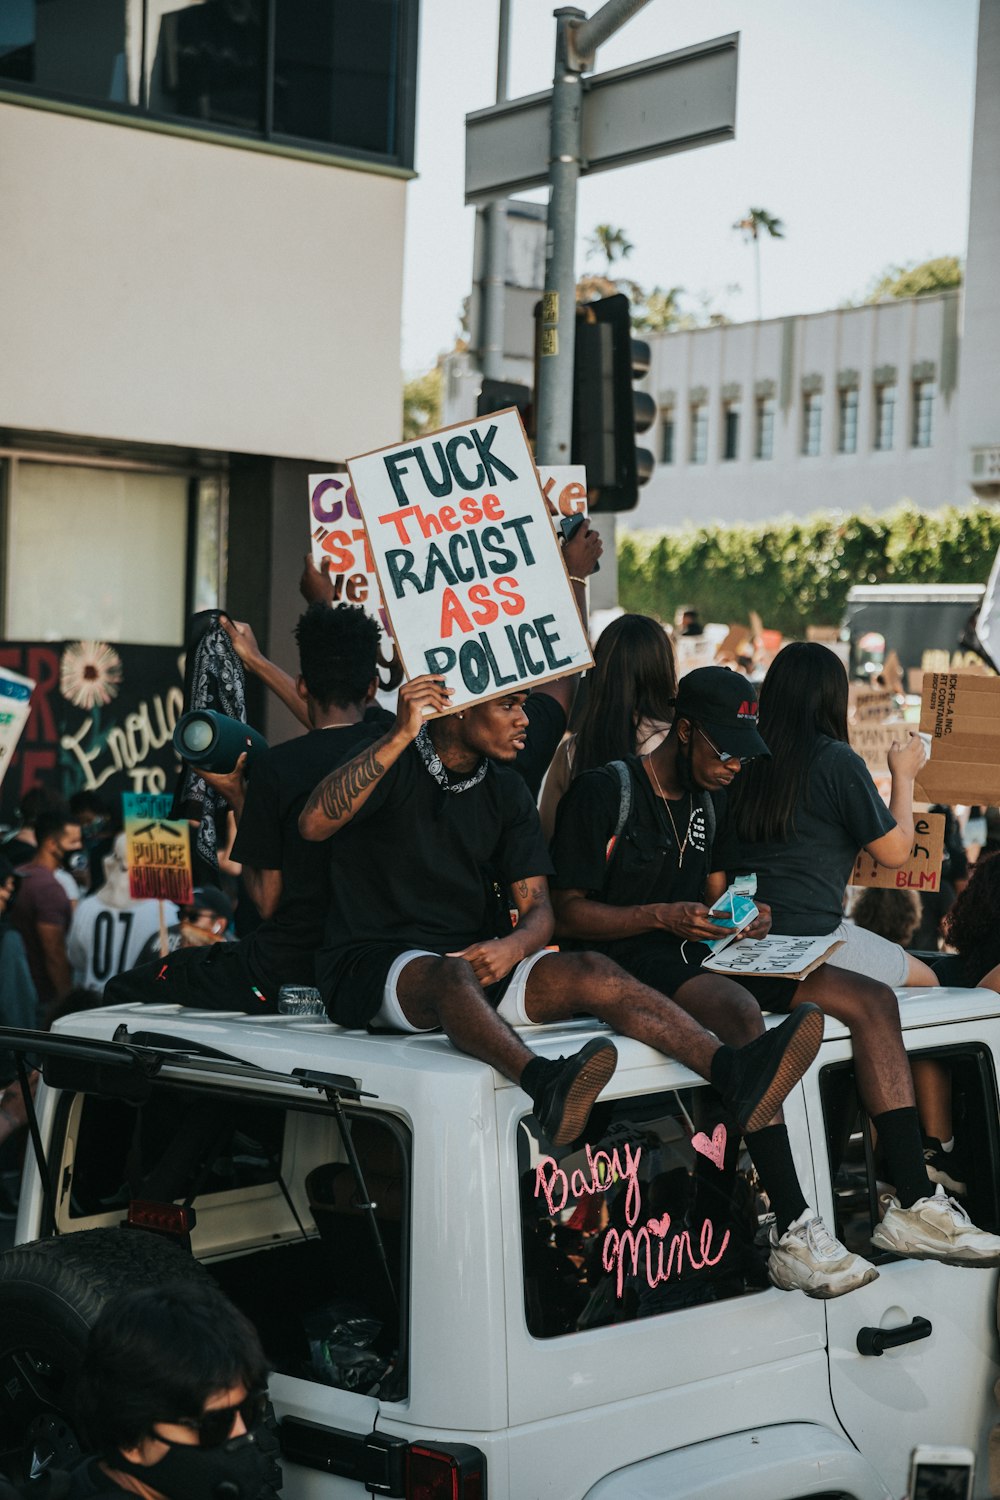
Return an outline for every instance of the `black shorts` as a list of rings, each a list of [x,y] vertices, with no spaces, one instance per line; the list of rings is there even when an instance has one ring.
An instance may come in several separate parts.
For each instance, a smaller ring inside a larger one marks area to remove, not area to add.
[[[649,944],[632,944],[627,955],[609,950],[607,954],[641,982],[672,998],[687,981],[700,977],[727,977],[752,994],[763,1011],[785,1013],[790,1009],[799,981],[768,977],[714,976],[702,966],[710,951],[705,944],[688,942],[682,946],[655,937]]]
[[[329,1017],[335,1023],[349,1029],[367,1028],[382,1006],[386,981],[395,960],[408,951],[419,950],[432,955],[435,951],[416,941],[389,943],[361,943],[332,954],[321,954],[317,963],[320,987]],[[514,969],[499,981],[482,989],[493,1008],[498,1007],[513,977]]]
[[[177,1004],[182,1006],[225,1011],[240,1011],[255,1014],[273,1014],[277,1012],[277,991],[266,994],[255,984],[245,961],[241,944],[220,942],[202,947],[180,948],[168,955],[119,974],[109,981],[104,992],[105,1003]]]

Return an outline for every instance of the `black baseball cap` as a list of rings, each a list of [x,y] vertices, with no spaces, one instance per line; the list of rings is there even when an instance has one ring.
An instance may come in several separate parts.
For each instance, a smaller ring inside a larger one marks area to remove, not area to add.
[[[745,759],[771,755],[758,730],[758,705],[756,689],[748,679],[726,667],[707,666],[690,671],[680,681],[675,701],[675,717],[688,719],[701,727],[720,751]]]
[[[208,885],[193,888],[193,900],[190,904],[183,907],[184,910],[209,910],[226,919],[227,923],[233,919],[233,908],[229,899],[221,889]]]

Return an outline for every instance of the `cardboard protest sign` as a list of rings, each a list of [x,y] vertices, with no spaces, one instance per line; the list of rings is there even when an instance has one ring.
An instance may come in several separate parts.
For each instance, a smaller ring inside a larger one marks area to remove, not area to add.
[[[945,814],[921,813],[914,817],[914,840],[910,855],[904,865],[894,869],[879,865],[865,849],[859,852],[850,881],[851,885],[873,887],[884,889],[908,889],[935,892],[940,890],[944,848]]]
[[[868,722],[881,722],[895,717],[897,710],[895,696],[887,689],[871,686],[858,682],[851,682],[849,686],[849,716],[855,723]]]
[[[0,784],[2,782],[30,713],[31,696],[36,684],[33,680],[8,669],[0,668]]]
[[[133,899],[157,898],[171,901],[178,905],[190,905],[193,901],[193,890],[189,824],[184,821],[170,821],[169,814],[173,799],[171,795],[127,794],[123,795],[123,810],[127,848],[130,894]]]
[[[348,460],[348,467],[398,650],[408,677],[435,672],[453,689],[452,708],[522,690],[592,666],[591,654],[518,412],[514,408]]]
[[[915,796],[924,802],[996,804],[1000,801],[1000,678],[962,672],[925,674],[919,730],[930,735],[930,758],[921,771],[915,789]]]
[[[382,602],[360,511],[348,475],[340,472],[308,475],[310,537],[312,560],[318,569],[327,558],[330,563],[328,575],[333,588],[333,603],[363,604],[369,613],[378,618],[384,632],[389,634],[388,619]]]
[[[876,777],[886,774],[888,770],[887,755],[894,742],[906,744],[912,726],[900,720],[885,721],[867,720],[849,725],[849,739],[851,747],[861,756],[870,772]]]
[[[761,939],[743,938],[726,947],[722,952],[704,960],[702,967],[715,973],[734,975],[750,975],[801,979],[825,962],[843,944],[843,940],[832,936],[822,937],[769,934]]]

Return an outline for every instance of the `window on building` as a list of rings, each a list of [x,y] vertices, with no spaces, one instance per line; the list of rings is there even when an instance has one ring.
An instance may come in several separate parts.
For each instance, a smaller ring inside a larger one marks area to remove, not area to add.
[[[840,389],[838,401],[838,452],[842,454],[854,454],[857,450],[857,432],[859,401],[859,394],[857,387]]]
[[[675,462],[675,416],[673,407],[661,408],[660,415],[660,463],[667,465]]]
[[[808,392],[803,395],[802,452],[803,456],[818,456],[820,452],[821,432],[822,398],[820,392]]]
[[[887,384],[876,387],[875,398],[875,433],[874,448],[879,451],[888,451],[893,448],[895,411],[897,396],[897,387]]]
[[[775,403],[773,398],[758,398],[756,405],[756,427],[754,453],[755,458],[765,460],[773,459]]]
[[[188,476],[18,460],[12,463],[8,494],[9,541],[6,581],[6,634],[9,639],[35,641],[69,639],[173,645],[183,641],[188,551],[190,484]],[[54,545],[54,539],[72,534],[72,546]],[[198,591],[201,598],[210,597],[207,583]]]
[[[725,402],[723,408],[723,447],[722,456],[724,460],[729,461],[737,459],[739,455],[739,446],[741,415],[741,408],[738,402]]]
[[[916,448],[929,448],[932,442],[933,410],[937,387],[933,381],[921,380],[913,383],[913,405],[912,446]]]
[[[49,0],[13,0],[0,6],[0,86],[156,119],[181,120],[205,129],[251,135],[285,144],[306,143],[318,149],[372,157],[406,167],[412,165],[416,0],[270,0]]]
[[[690,413],[690,463],[695,464],[706,464],[708,455],[708,409],[705,401],[691,404]]]

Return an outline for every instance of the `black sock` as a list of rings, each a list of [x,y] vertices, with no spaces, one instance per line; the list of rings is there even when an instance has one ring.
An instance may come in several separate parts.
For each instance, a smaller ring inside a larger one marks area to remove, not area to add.
[[[807,1206],[795,1170],[786,1126],[782,1123],[769,1125],[745,1136],[745,1143],[776,1218],[776,1228],[779,1236],[784,1233],[792,1222],[800,1216]]]
[[[520,1086],[525,1093],[534,1100],[545,1079],[546,1074],[552,1065],[549,1059],[537,1055],[532,1057],[523,1069],[519,1082]]]
[[[932,1195],[935,1190],[927,1175],[923,1154],[922,1136],[916,1106],[890,1110],[870,1118],[878,1133],[879,1144],[885,1156],[889,1172],[901,1207],[907,1208],[920,1198]]]
[[[721,1095],[725,1096],[729,1090],[732,1080],[736,1049],[725,1044],[721,1044],[713,1056],[710,1065],[710,1082]]]

